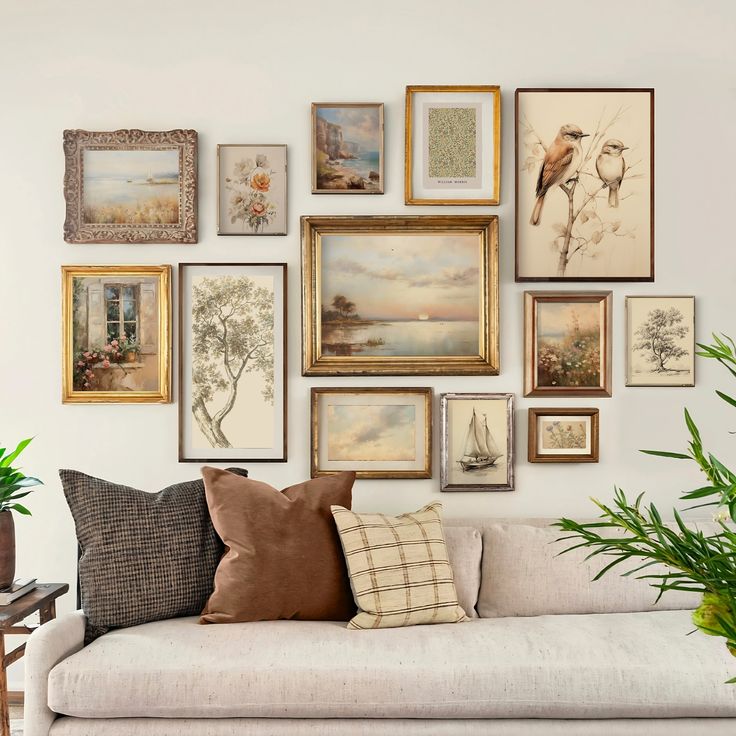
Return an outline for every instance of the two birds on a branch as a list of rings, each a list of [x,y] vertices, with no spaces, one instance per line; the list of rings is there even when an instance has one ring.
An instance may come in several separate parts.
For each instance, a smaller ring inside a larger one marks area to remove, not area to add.
[[[532,225],[539,225],[546,194],[549,190],[558,185],[563,186],[575,179],[583,156],[582,151],[581,140],[589,135],[573,124],[566,124],[561,127],[554,141],[547,149],[539,173],[536,189],[536,201],[530,221]],[[608,203],[610,207],[619,207],[619,190],[626,168],[622,152],[628,148],[618,139],[608,139],[603,144],[596,160],[596,170],[604,186],[608,188]]]

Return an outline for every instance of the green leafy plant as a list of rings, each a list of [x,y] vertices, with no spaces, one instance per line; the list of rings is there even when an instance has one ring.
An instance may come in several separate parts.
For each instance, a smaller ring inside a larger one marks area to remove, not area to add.
[[[30,511],[17,501],[32,492],[28,489],[43,483],[38,478],[25,476],[20,470],[11,466],[12,464],[31,442],[31,437],[20,442],[12,452],[6,452],[6,448],[0,448],[0,512],[13,511],[26,515],[31,515]]]
[[[591,550],[586,559],[601,555],[611,559],[596,576],[596,581],[620,564],[631,560],[636,566],[622,574],[646,580],[659,591],[657,600],[669,590],[702,592],[702,602],[693,614],[693,623],[702,634],[724,637],[730,654],[736,657],[736,489],[736,473],[705,448],[699,428],[686,408],[685,421],[690,437],[687,453],[656,450],[642,450],[645,454],[695,462],[708,480],[706,485],[683,493],[679,500],[696,503],[683,510],[706,507],[716,507],[714,518],[719,531],[709,535],[687,526],[678,511],[674,509],[674,524],[666,524],[654,504],[643,505],[643,493],[631,502],[620,488],[616,488],[613,503],[609,505],[592,498],[602,513],[599,521],[584,523],[565,518],[560,519],[553,525],[570,534],[557,541],[576,541],[560,554],[584,547]],[[736,378],[736,344],[729,336],[713,334],[713,344],[698,344],[698,356],[716,360]],[[736,407],[736,399],[720,391],[715,393],[730,406]],[[655,565],[665,565],[665,572],[653,572],[650,568]]]

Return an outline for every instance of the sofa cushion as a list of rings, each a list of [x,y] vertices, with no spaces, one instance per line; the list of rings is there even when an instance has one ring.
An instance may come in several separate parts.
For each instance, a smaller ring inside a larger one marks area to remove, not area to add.
[[[661,610],[694,609],[699,605],[700,594],[669,591],[655,604],[658,592],[645,580],[620,576],[625,570],[637,567],[641,562],[624,563],[593,583],[593,578],[613,558],[601,556],[585,561],[588,551],[581,549],[559,554],[575,542],[555,542],[566,534],[556,528],[503,523],[489,525],[483,531],[482,581],[477,609],[480,617],[527,616],[554,614],[614,613]],[[715,526],[699,522],[698,527],[710,534]],[[659,568],[651,567],[644,574],[655,574]]]
[[[121,717],[444,718],[503,718],[736,717],[736,688],[722,683],[734,674],[734,662],[720,638],[686,634],[692,630],[689,612],[666,612],[472,620],[465,624],[409,627],[356,632],[337,622],[276,621],[200,627],[196,618],[175,619],[112,631],[53,667],[49,677],[49,706],[54,712],[89,718]]]
[[[477,617],[476,607],[480,588],[481,576],[482,538],[479,530],[468,526],[462,527],[445,526],[443,522],[443,531],[449,559],[453,574],[459,604],[469,617]]]

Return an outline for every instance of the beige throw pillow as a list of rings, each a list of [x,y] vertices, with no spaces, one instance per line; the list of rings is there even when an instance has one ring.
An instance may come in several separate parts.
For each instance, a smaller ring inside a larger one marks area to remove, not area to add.
[[[416,512],[393,517],[382,514],[359,514],[339,506],[330,506],[340,537],[358,613],[348,624],[348,628],[361,629],[400,627],[422,624],[453,623],[468,620],[459,603],[442,529],[440,503],[433,503]]]

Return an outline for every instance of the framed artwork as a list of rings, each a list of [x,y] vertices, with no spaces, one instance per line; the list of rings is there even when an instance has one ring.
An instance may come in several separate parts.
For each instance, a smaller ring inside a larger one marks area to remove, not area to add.
[[[499,370],[498,323],[498,219],[494,216],[319,216],[302,218],[303,298],[303,375],[466,375],[497,374]]]
[[[528,462],[533,463],[597,463],[599,459],[599,410],[592,408],[530,408],[528,412],[529,429],[528,436]]]
[[[512,394],[468,393],[452,393],[440,395],[441,443],[441,491],[511,491],[514,487],[514,452],[513,445],[514,403]]]
[[[171,307],[170,265],[156,266],[62,266],[62,402],[67,403],[166,403],[170,401]]]
[[[66,217],[63,238],[70,243],[197,243],[197,133],[193,130],[175,130],[156,132],[137,130],[120,130],[109,132],[93,132],[75,129],[64,131]]]
[[[384,103],[312,103],[312,194],[384,194]]]
[[[218,186],[218,235],[287,235],[287,145],[217,144]]]
[[[311,474],[313,478],[347,470],[355,471],[358,478],[370,479],[431,478],[432,388],[311,388]]]
[[[654,281],[654,89],[586,89],[516,89],[516,281]]]
[[[525,396],[587,396],[610,397],[612,393],[612,339],[612,291],[577,292],[573,291],[532,291],[524,293],[525,303]]]
[[[286,263],[181,263],[179,270],[179,462],[283,462],[287,461],[287,423]]]
[[[500,88],[494,85],[464,85],[460,86],[407,86],[405,109],[405,204],[410,205],[497,205],[500,200],[500,111],[501,107]]]
[[[691,296],[628,296],[626,300],[626,331],[627,349],[626,386],[649,386],[691,387],[695,385],[695,298]]]

